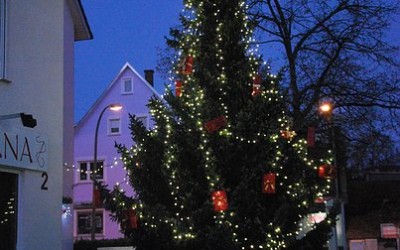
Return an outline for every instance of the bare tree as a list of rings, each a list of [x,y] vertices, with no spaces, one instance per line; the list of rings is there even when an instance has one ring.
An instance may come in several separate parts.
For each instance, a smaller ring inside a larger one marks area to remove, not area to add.
[[[248,0],[250,17],[255,21],[264,43],[269,45],[275,43],[283,53],[282,58],[284,65],[282,72],[285,77],[283,81],[288,94],[288,101],[296,127],[305,127],[310,119],[315,116],[316,106],[320,100],[328,98],[334,101],[336,109],[340,115],[340,125],[346,129],[348,137],[360,141],[368,137],[373,129],[375,135],[387,131],[394,127],[399,126],[400,94],[398,47],[390,40],[390,36],[387,32],[398,9],[399,0],[289,0],[285,1],[273,0]]]

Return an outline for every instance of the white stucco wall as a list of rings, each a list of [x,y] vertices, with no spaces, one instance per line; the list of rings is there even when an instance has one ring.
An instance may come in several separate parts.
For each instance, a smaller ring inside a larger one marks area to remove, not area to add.
[[[44,179],[41,172],[17,169],[15,173],[19,174],[18,227],[17,250],[54,250],[63,249],[61,211],[61,207],[63,192],[63,163],[72,158],[72,144],[64,139],[73,137],[63,133],[71,133],[73,118],[72,108],[73,102],[73,33],[72,22],[66,11],[67,6],[64,0],[39,0],[35,1],[27,0],[14,0],[9,2],[7,56],[7,77],[12,83],[0,82],[0,115],[23,112],[32,114],[37,120],[37,126],[31,131],[48,136],[48,179],[46,184],[48,190],[41,190]],[[0,171],[14,168],[0,166]],[[20,122],[16,121],[14,126],[23,126]],[[67,149],[64,157],[63,148]],[[70,92],[66,93],[67,88]]]

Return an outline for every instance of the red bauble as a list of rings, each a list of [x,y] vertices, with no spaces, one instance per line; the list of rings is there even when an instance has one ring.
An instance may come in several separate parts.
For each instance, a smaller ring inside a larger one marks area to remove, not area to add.
[[[214,211],[218,212],[225,211],[228,209],[228,201],[226,193],[224,190],[217,190],[219,191],[214,191],[212,194],[212,198],[214,206]]]
[[[227,124],[227,121],[225,117],[223,116],[219,116],[221,117],[214,118],[214,119],[209,121],[204,124],[204,126],[207,131],[207,132],[211,133],[216,131],[223,127]]]
[[[182,94],[182,82],[181,80],[177,80],[175,83],[175,95],[176,97],[180,97]]]
[[[193,66],[194,58],[191,56],[186,56],[183,61],[182,66],[182,74],[187,75],[189,75],[193,73]]]
[[[319,165],[318,172],[318,176],[321,178],[327,179],[331,179],[336,177],[336,168],[333,166],[329,164],[325,164],[320,166]]]
[[[262,191],[263,193],[272,194],[274,194],[276,191],[276,174],[274,173],[267,173],[263,175]]]

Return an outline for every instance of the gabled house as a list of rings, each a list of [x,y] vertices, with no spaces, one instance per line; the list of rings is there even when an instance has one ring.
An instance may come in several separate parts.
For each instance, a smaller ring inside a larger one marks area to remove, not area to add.
[[[138,116],[147,128],[152,126],[147,103],[152,96],[159,96],[153,87],[153,70],[145,70],[145,79],[127,62],[122,68],[119,73],[80,121],[75,125],[74,146],[74,156],[75,172],[73,188],[74,222],[74,240],[91,239],[91,225],[92,203],[95,199],[92,188],[91,174],[94,168],[94,141],[96,124],[99,124],[97,147],[97,179],[106,184],[111,188],[118,183],[128,195],[132,195],[133,191],[126,178],[126,172],[115,147],[115,142],[129,146],[133,144],[129,128],[129,114]],[[111,239],[123,237],[118,224],[110,219],[109,213],[100,205],[96,207],[95,232],[96,239]],[[106,109],[101,117],[101,112],[110,104],[122,104],[122,110],[115,112]]]

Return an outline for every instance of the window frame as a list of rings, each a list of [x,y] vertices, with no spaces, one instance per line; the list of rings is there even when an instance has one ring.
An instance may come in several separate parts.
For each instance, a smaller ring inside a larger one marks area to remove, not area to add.
[[[77,182],[80,183],[90,182],[92,181],[91,177],[91,173],[94,165],[94,161],[92,160],[83,160],[78,162],[79,172],[78,170]],[[101,170],[101,175],[100,177],[98,173],[96,179],[99,181],[105,181],[105,169],[104,165],[105,161],[103,160],[98,160],[97,163],[98,167],[99,165]],[[86,169],[83,173],[82,170],[82,165],[84,164],[86,165]],[[82,179],[82,176],[85,176],[85,179]],[[89,165],[89,169],[88,167]],[[101,167],[102,165],[102,169]]]
[[[74,224],[74,236],[77,237],[89,237],[91,234],[91,216],[92,210],[90,209],[75,209],[74,212],[75,223]],[[95,235],[98,236],[103,236],[105,231],[105,213],[104,209],[100,208],[96,210],[96,219],[99,218],[101,219],[101,227],[96,227],[96,229],[99,228],[101,229],[98,233],[96,230]],[[80,223],[80,216],[86,216],[89,221],[89,222],[86,228],[87,230],[83,233],[80,232],[79,221]]]
[[[133,78],[131,77],[126,77],[121,79],[121,94],[125,95],[129,94],[133,94],[134,90],[133,82]],[[126,91],[126,81],[129,80],[130,82],[130,91]]]
[[[107,135],[113,136],[117,135],[121,135],[122,131],[122,122],[120,117],[119,117],[112,116],[107,118]],[[118,132],[112,132],[112,129],[116,127],[110,126],[112,125],[112,121],[118,121]]]

